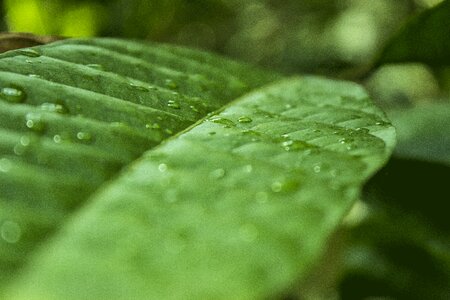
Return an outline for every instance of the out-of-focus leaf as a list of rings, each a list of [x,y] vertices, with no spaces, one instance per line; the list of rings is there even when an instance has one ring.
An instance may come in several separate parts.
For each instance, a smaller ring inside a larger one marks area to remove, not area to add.
[[[366,185],[364,194],[367,217],[355,228],[351,228],[348,233],[348,248],[345,253],[345,266],[340,286],[340,292],[343,299],[364,299],[368,297],[391,297],[395,299],[450,299],[450,293],[450,229],[448,221],[448,179],[450,175],[450,167],[442,165],[412,160],[392,159],[387,166]]]
[[[395,151],[396,156],[407,158],[413,158],[428,161],[442,162],[450,166],[450,104],[448,103],[438,103],[419,106],[411,109],[390,111],[389,116],[398,132],[398,144]]]
[[[376,66],[387,63],[408,62],[423,62],[435,66],[450,65],[450,0],[446,0],[436,6],[423,12],[414,18],[401,29],[387,44],[376,61]]]
[[[33,48],[26,48],[8,52],[0,56],[0,287],[25,264],[30,253],[53,233],[76,208],[82,205],[88,196],[125,166],[150,148],[252,88],[276,78],[276,74],[267,74],[245,65],[241,65],[211,54],[179,55],[174,52],[193,53],[186,50],[176,50],[168,46],[163,49],[146,43],[109,39],[67,40]]]
[[[321,254],[326,241],[358,196],[362,183],[385,162],[394,145],[394,131],[382,112],[373,105],[362,88],[355,84],[312,77],[285,80],[248,94],[227,106],[219,112],[146,153],[115,180],[91,198],[88,205],[65,226],[51,243],[47,244],[33,260],[11,291],[11,299],[248,299],[272,297],[282,292],[298,279],[304,277]]]

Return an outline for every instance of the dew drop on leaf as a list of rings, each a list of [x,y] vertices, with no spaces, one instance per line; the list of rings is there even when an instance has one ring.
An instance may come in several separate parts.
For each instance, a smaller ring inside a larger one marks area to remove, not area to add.
[[[276,193],[281,192],[282,188],[282,183],[278,181],[274,181],[276,182],[273,182],[271,186],[271,190]]]
[[[32,78],[36,78],[41,79],[42,77],[40,75],[36,74],[28,74],[28,77]]]
[[[194,106],[192,105],[188,106],[192,109],[191,110],[197,113],[199,113],[199,110]]]
[[[7,220],[2,223],[0,230],[0,235],[2,239],[8,243],[16,243],[20,240],[22,233],[22,231],[19,225],[15,222]]]
[[[140,85],[133,83],[129,83],[129,86],[136,90],[146,92],[150,91],[149,90],[149,89],[141,85]]]
[[[92,140],[92,135],[90,133],[81,131],[79,132],[78,132],[76,136],[79,141],[86,142],[91,142]]]
[[[41,56],[41,53],[35,49],[30,48],[26,49],[28,48],[24,49],[20,49],[16,51],[21,55],[23,55],[29,57],[37,57]]]
[[[146,124],[146,128],[149,129],[159,129],[161,128],[159,124],[158,123],[155,123],[151,124]]]
[[[238,122],[241,123],[248,123],[252,122],[252,119],[249,117],[245,116],[241,116],[240,118],[239,116]]]
[[[67,110],[65,106],[61,104],[56,103],[52,103],[46,102],[47,103],[43,103],[40,105],[40,109],[45,111],[50,112],[56,113],[63,114],[67,113]]]
[[[25,118],[26,120],[26,127],[36,132],[43,132],[45,129],[45,124],[42,118],[41,114],[37,113],[28,113]]]
[[[100,71],[104,70],[103,66],[99,64],[87,64],[86,66],[96,70],[100,70]]]
[[[60,144],[62,141],[62,139],[60,135],[58,134],[57,134],[53,136],[53,140],[55,143]]]
[[[166,79],[165,82],[166,87],[170,89],[176,89],[178,86],[174,81],[170,79]]]
[[[164,172],[167,171],[168,168],[166,164],[162,163],[158,165],[158,169],[160,172]]]
[[[213,116],[215,117],[211,117],[209,120],[214,123],[225,125],[226,128],[234,127],[235,125],[235,123],[229,119],[218,116]]]
[[[12,166],[12,164],[10,160],[6,158],[1,158],[0,161],[0,172],[5,173],[9,172],[11,170]]]
[[[21,89],[17,87],[2,87],[0,91],[0,97],[8,102],[15,103],[22,103],[26,98],[26,93]]]
[[[20,155],[19,156],[24,154],[30,146],[31,142],[31,139],[27,136],[25,135],[21,137],[19,142],[15,145],[13,150],[16,155]]]
[[[179,103],[173,100],[169,100],[168,103],[168,107],[170,107],[176,109],[180,109],[180,107]]]

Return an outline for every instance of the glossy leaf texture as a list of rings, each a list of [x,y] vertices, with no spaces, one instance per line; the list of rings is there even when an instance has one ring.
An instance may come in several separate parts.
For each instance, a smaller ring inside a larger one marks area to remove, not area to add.
[[[26,48],[8,52],[0,55],[0,279],[0,286],[12,277],[28,259],[28,254],[49,237],[66,218],[106,181],[147,150],[254,87],[270,81],[279,75],[270,74],[209,54],[196,52],[196,57],[188,56],[193,51],[167,46],[162,50],[157,46],[138,42],[109,39],[93,39],[89,40],[67,40],[32,48]]]
[[[423,12],[410,20],[387,44],[377,59],[375,64],[380,65],[386,63],[411,62],[421,62],[439,67],[450,64],[450,16],[450,0],[446,0],[436,6]]]
[[[320,256],[328,238],[357,198],[362,185],[387,159],[393,149],[395,132],[383,113],[373,105],[364,90],[356,84],[313,77],[289,78],[251,92],[146,153],[117,178],[92,196],[88,204],[68,222],[52,241],[41,248],[10,290],[9,299],[249,299],[272,298],[278,296],[298,280],[306,276]]]

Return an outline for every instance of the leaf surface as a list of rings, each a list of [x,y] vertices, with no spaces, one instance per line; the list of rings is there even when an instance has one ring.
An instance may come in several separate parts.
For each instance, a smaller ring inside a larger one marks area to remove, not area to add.
[[[382,112],[373,105],[362,88],[355,84],[312,77],[303,77],[284,80],[255,91],[226,106],[219,111],[146,153],[117,178],[90,198],[89,203],[71,219],[51,242],[46,244],[34,258],[10,291],[10,299],[180,299],[251,299],[277,296],[298,279],[304,277],[320,255],[326,241],[358,196],[362,183],[384,163],[392,150],[394,142],[394,130]]]
[[[411,62],[421,62],[440,67],[441,66],[450,64],[450,16],[450,0],[446,0],[438,5],[421,13],[407,23],[387,44],[381,53],[377,60],[377,66],[386,63]]]
[[[145,43],[110,39],[67,40],[33,48],[25,48],[5,53],[0,56],[0,268],[0,287],[27,262],[29,253],[51,236],[67,217],[83,204],[85,200],[105,182],[117,174],[123,167],[160,142],[254,87],[270,81],[279,75],[265,73],[254,68],[208,54],[197,53],[198,58],[171,53],[171,46],[165,46],[166,51]],[[209,61],[200,60],[204,55]],[[228,63],[232,66],[232,70],[227,68]]]

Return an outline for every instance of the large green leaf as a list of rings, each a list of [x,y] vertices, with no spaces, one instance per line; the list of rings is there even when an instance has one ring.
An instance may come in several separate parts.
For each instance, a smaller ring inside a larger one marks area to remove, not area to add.
[[[168,46],[154,46],[144,43],[106,39],[68,40],[34,48],[22,49],[0,55],[0,226],[1,230],[0,249],[0,287],[27,261],[29,253],[48,238],[73,211],[78,207],[104,182],[112,177],[123,167],[166,138],[190,125],[207,114],[254,87],[278,77],[210,54],[197,53]]]
[[[436,66],[450,65],[450,16],[450,0],[445,0],[437,6],[423,12],[414,18],[403,27],[387,44],[376,61],[377,65],[386,63],[407,62],[422,62]]]
[[[394,131],[382,112],[371,103],[366,94],[358,85],[312,77],[287,79],[250,93],[153,149],[129,166],[127,170],[91,197],[88,204],[68,221],[59,233],[37,253],[9,291],[10,299],[247,299],[273,297],[282,292],[298,279],[304,277],[319,256],[326,240],[358,196],[362,183],[384,163],[393,147]]]

